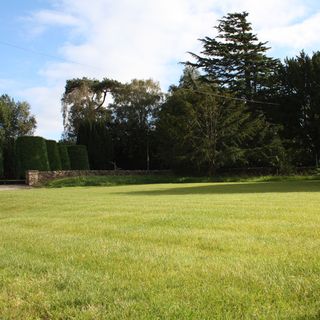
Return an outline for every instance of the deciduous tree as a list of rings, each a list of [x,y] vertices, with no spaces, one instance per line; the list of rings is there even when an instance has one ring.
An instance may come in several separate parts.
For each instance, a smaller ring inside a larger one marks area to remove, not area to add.
[[[115,90],[120,84],[119,82],[105,78],[105,79],[101,81],[93,79],[83,78],[81,79],[77,79],[67,80],[62,100],[62,109],[64,128],[64,138],[67,139],[75,140],[76,138],[79,127],[82,121],[89,121],[93,122],[97,120],[102,121],[111,119],[111,113],[105,106],[107,95]]]

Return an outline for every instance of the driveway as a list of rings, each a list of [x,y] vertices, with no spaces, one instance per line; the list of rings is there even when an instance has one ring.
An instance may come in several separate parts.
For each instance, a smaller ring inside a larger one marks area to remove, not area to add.
[[[0,185],[0,191],[17,190],[31,189],[32,188],[26,185]]]

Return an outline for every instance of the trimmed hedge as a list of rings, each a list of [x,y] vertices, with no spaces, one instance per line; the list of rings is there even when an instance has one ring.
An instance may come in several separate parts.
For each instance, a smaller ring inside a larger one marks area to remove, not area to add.
[[[4,168],[3,157],[3,153],[1,147],[0,148],[0,177],[3,177],[4,173]]]
[[[44,138],[40,137],[27,136],[17,137],[16,146],[17,173],[19,178],[25,178],[25,172],[28,170],[33,170],[48,171],[50,167],[49,166],[46,143]]]
[[[90,168],[94,170],[106,170],[114,168],[112,163],[114,159],[114,151],[111,130],[104,121],[97,121],[93,122],[87,121],[83,121],[80,125],[78,129],[77,138],[77,145],[85,145],[87,148]]]
[[[62,144],[58,144],[58,148],[60,156],[61,164],[62,171],[63,170],[69,170],[71,169],[69,156],[68,154],[67,145]]]
[[[2,153],[3,151],[3,164],[4,178],[7,179],[15,179],[17,176],[16,169],[17,171],[17,164],[15,152],[15,140],[14,138],[10,138],[5,144],[4,142]]]
[[[46,144],[48,157],[49,162],[50,170],[53,171],[61,170],[62,166],[61,165],[60,155],[56,141],[52,140],[46,140]]]
[[[71,145],[67,147],[67,148],[70,161],[71,170],[88,170],[90,169],[89,164],[88,155],[86,146],[82,145]]]

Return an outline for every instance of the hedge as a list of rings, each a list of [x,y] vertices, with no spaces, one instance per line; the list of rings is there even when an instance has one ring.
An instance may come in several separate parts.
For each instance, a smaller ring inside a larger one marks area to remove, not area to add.
[[[3,153],[1,147],[0,148],[0,177],[3,177],[4,173],[3,157]]]
[[[61,165],[60,155],[56,141],[52,140],[46,140],[46,144],[48,157],[50,169],[52,171],[61,170],[62,166]]]
[[[61,164],[62,171],[63,170],[69,170],[71,169],[69,156],[68,154],[67,145],[62,144],[58,144],[58,148],[60,156]]]
[[[17,137],[16,146],[17,173],[19,178],[25,178],[25,172],[28,170],[34,170],[47,171],[50,169],[49,164],[45,139],[41,137],[25,136]]]
[[[3,159],[3,164],[4,178],[9,179],[15,179],[17,176],[16,169],[17,171],[17,163],[15,153],[15,139],[13,138],[9,138],[3,145],[3,151],[2,149],[3,155],[2,153]]]
[[[80,125],[78,129],[77,138],[77,145],[85,145],[87,148],[88,156],[89,160],[90,168],[94,170],[102,170],[113,169],[113,165],[112,162],[114,158],[113,145],[111,133],[111,130],[107,127],[105,122],[101,122],[97,121],[95,122],[83,121]]]
[[[71,145],[67,148],[70,161],[71,170],[88,170],[90,169],[89,164],[88,155],[86,146],[82,145]]]

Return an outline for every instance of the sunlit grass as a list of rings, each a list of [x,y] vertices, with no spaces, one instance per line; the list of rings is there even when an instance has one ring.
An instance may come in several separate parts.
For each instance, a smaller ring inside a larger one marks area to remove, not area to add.
[[[102,187],[85,187],[7,191],[0,192],[0,319],[294,319],[320,319],[320,180],[299,180],[294,181],[271,182],[160,184]]]

